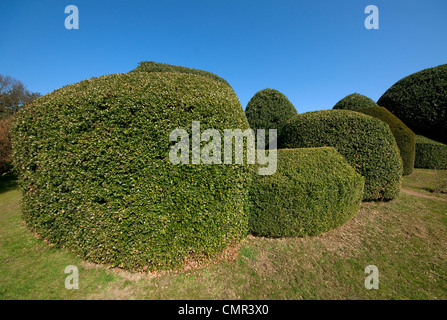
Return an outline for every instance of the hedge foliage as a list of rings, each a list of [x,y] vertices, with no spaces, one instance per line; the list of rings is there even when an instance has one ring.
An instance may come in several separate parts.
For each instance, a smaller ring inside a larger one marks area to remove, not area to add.
[[[371,99],[363,95],[357,93],[353,93],[345,97],[338,102],[337,103],[333,108],[334,109],[356,110],[360,108],[370,107],[374,107],[378,105]]]
[[[256,130],[259,129],[266,129],[266,146],[269,140],[268,129],[277,129],[278,137],[280,134],[282,129],[287,121],[297,113],[296,109],[286,96],[277,90],[268,88],[257,92],[249,101],[245,110],[248,121],[252,129]]]
[[[138,64],[137,68],[129,72],[146,72],[150,73],[155,72],[164,72],[181,73],[198,75],[206,77],[223,83],[229,86],[228,82],[222,78],[210,72],[186,67],[167,64],[150,61],[143,61]]]
[[[332,146],[336,148],[361,175],[365,177],[364,200],[387,200],[394,199],[399,194],[402,177],[402,160],[399,154],[399,150],[389,126],[384,122],[369,116],[357,112],[345,110],[326,110],[303,113],[294,117],[285,125],[280,140],[280,148],[298,148]]]
[[[334,148],[326,147],[322,148],[288,149],[279,149],[277,155],[277,170],[275,174],[270,176],[256,176],[250,190],[251,207],[249,222],[250,232],[257,235],[272,237],[295,236],[317,235],[337,227],[345,223],[358,211],[363,195],[364,180]]]
[[[412,173],[414,168],[415,155],[416,143],[416,136],[413,131],[406,126],[400,119],[395,116],[384,107],[374,106],[376,107],[370,107],[357,109],[356,111],[372,116],[383,121],[388,124],[393,134],[399,148],[401,157],[403,161],[403,174],[408,175]]]
[[[386,108],[400,119],[417,134],[425,136],[440,142],[447,143],[447,63],[436,67],[423,70],[408,76],[400,80],[387,90],[378,101],[378,104]]]
[[[416,135],[416,151],[415,166],[416,168],[443,169],[447,169],[447,145],[419,135]]]
[[[224,129],[249,128],[242,106],[231,88],[223,83],[201,76],[173,73],[136,73],[116,74],[94,78],[64,87],[38,99],[19,112],[13,128],[14,159],[23,193],[23,217],[29,227],[52,243],[66,247],[90,261],[107,263],[131,270],[176,269],[188,258],[212,257],[245,236],[248,230],[248,217],[246,210],[248,195],[247,185],[252,178],[252,169],[246,165],[217,165],[171,164],[168,154],[174,143],[168,140],[173,129],[182,128],[191,132],[192,121],[200,121],[201,129],[214,128],[222,133]]]

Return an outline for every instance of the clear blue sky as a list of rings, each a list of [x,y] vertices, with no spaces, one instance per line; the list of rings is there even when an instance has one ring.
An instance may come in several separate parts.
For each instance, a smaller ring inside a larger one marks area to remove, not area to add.
[[[353,92],[364,94],[375,100],[390,86],[402,77],[425,68],[447,63],[447,0],[347,0],[303,1],[185,0],[127,1],[44,0],[10,1],[0,0],[0,73],[12,76],[24,82],[28,89],[45,94],[65,85],[75,83],[88,78],[107,74],[127,72],[135,68],[139,61],[148,60],[185,66],[210,71],[226,79],[232,86],[244,107],[256,92],[267,87],[277,89],[286,95],[300,113],[312,110],[330,109],[340,99]],[[66,5],[75,4],[79,9],[79,30],[67,30],[64,26]],[[365,7],[371,4],[379,8],[379,30],[368,30],[364,27]]]

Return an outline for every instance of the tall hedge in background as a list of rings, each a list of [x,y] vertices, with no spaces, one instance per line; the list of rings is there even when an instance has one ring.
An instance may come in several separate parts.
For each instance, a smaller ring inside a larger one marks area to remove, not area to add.
[[[277,152],[277,170],[275,174],[270,176],[256,176],[250,189],[251,206],[249,224],[251,232],[256,235],[273,237],[296,236],[317,235],[342,225],[358,212],[363,195],[364,180],[334,148],[308,148],[304,149],[282,149]]]
[[[137,68],[129,72],[146,72],[150,73],[155,72],[166,72],[181,73],[198,75],[202,76],[218,81],[227,85],[229,85],[227,81],[220,77],[210,72],[202,70],[185,67],[150,61],[143,61],[138,64]]]
[[[363,95],[357,93],[353,93],[345,97],[338,102],[337,103],[333,108],[334,109],[356,110],[361,108],[370,107],[374,107],[378,105],[371,99]]]
[[[402,176],[402,160],[399,154],[399,150],[389,126],[384,122],[369,116],[357,112],[345,110],[326,110],[309,112],[295,116],[284,127],[280,141],[280,148],[298,148],[332,146],[336,148],[361,175],[365,177],[364,200],[388,200],[393,199],[399,195]]]
[[[416,151],[415,166],[416,168],[441,169],[447,169],[447,145],[419,135],[416,138]]]
[[[277,129],[277,134],[279,136],[286,122],[297,113],[296,109],[286,96],[277,90],[268,88],[257,92],[249,101],[245,110],[246,116],[251,128],[255,130],[260,129],[266,129],[266,145],[268,145],[269,138],[268,129]]]
[[[440,142],[447,143],[447,63],[436,67],[423,70],[410,75],[400,80],[387,90],[378,101],[378,104],[386,108],[400,119],[417,134],[422,135]]]
[[[370,107],[357,109],[356,111],[372,116],[383,121],[388,124],[393,134],[399,148],[401,157],[403,161],[403,174],[408,175],[412,173],[414,168],[415,155],[416,143],[416,136],[412,130],[407,127],[404,123],[385,108],[383,107],[376,106],[374,107]]]
[[[169,152],[174,143],[168,139],[173,129],[182,128],[190,132],[192,121],[200,121],[201,129],[214,128],[222,133],[224,129],[248,129],[249,125],[237,97],[229,86],[206,77],[187,74],[134,72],[129,74],[117,74],[94,78],[64,87],[36,100],[19,111],[13,129],[14,160],[23,193],[23,216],[27,226],[52,243],[66,247],[90,261],[107,263],[133,270],[178,268],[186,259],[215,256],[228,246],[242,239],[248,231],[248,217],[245,210],[248,193],[247,185],[252,177],[250,168],[245,165],[214,165],[172,164],[169,159]]]

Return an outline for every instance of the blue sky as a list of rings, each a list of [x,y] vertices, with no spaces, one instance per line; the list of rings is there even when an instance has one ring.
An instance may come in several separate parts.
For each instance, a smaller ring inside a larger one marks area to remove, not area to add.
[[[185,66],[210,71],[226,79],[232,86],[244,107],[256,92],[265,88],[274,88],[285,94],[300,113],[313,110],[330,109],[340,99],[353,92],[364,94],[376,101],[387,88],[403,77],[425,68],[447,63],[447,0],[389,0],[291,1],[203,0],[113,1],[55,0],[1,1],[0,3],[0,73],[21,80],[29,90],[45,94],[63,86],[101,75],[126,72],[135,68],[139,61],[148,60]],[[365,7],[371,4],[379,7],[379,30],[368,30],[364,27]],[[64,26],[66,5],[75,4],[79,10],[79,30],[67,30]]]

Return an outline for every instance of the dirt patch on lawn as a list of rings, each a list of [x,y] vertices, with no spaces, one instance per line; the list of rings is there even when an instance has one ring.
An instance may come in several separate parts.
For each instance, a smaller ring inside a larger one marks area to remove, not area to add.
[[[413,190],[405,189],[402,188],[401,191],[409,195],[410,195],[423,198],[437,200],[446,201],[446,199],[444,198],[439,197],[418,192]]]
[[[378,211],[370,209],[368,203],[363,203],[357,214],[349,221],[345,224],[337,228],[319,236],[320,241],[325,248],[341,257],[346,258],[359,253],[363,247],[363,242],[368,236],[368,231],[370,226],[377,217]],[[375,230],[379,227],[375,226]]]
[[[262,251],[257,255],[256,261],[253,266],[256,272],[259,276],[264,277],[273,274],[276,270],[272,262],[271,257],[269,257],[268,252]]]

